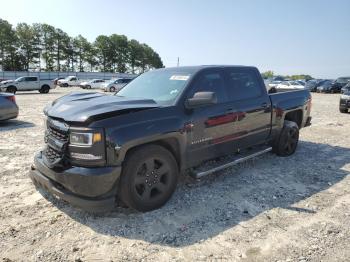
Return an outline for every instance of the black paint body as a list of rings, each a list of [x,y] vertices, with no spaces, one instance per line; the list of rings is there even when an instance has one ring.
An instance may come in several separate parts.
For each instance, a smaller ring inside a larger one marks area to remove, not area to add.
[[[310,124],[311,97],[308,90],[286,92],[273,94],[268,94],[263,81],[258,70],[254,67],[228,66],[201,66],[189,68],[194,72],[181,95],[177,99],[174,105],[168,106],[159,105],[152,100],[138,99],[129,99],[121,97],[104,95],[99,93],[75,93],[61,98],[45,109],[45,113],[48,117],[66,124],[69,129],[103,130],[104,140],[102,144],[105,156],[104,161],[92,166],[80,163],[76,163],[66,156],[60,164],[56,166],[47,167],[46,160],[41,153],[36,156],[31,177],[37,185],[48,184],[40,176],[46,177],[51,184],[43,186],[54,194],[58,184],[61,191],[60,197],[74,204],[86,209],[112,203],[117,193],[118,179],[121,174],[123,162],[128,152],[141,145],[149,143],[155,143],[163,146],[173,153],[178,163],[180,171],[199,165],[203,161],[232,153],[254,145],[272,143],[280,133],[285,119],[296,121],[300,128]],[[185,108],[186,100],[193,95],[193,86],[196,80],[201,74],[212,72],[222,74],[223,79],[227,80],[227,71],[232,70],[243,70],[255,75],[259,82],[261,94],[252,99],[231,100],[228,94],[224,102],[193,109]],[[79,149],[67,145],[66,154],[72,149],[79,153]]]

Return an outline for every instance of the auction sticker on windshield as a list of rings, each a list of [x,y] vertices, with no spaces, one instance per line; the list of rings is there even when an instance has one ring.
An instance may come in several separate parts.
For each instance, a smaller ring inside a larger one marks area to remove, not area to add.
[[[170,78],[170,80],[174,80],[187,81],[189,79],[189,75],[172,75]]]

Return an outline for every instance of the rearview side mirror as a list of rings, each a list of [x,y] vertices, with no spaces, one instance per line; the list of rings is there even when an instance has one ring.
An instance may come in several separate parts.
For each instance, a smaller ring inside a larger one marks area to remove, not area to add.
[[[186,108],[193,109],[191,108],[195,108],[212,105],[217,103],[217,97],[215,93],[213,92],[196,92],[193,97],[186,100],[185,104]]]

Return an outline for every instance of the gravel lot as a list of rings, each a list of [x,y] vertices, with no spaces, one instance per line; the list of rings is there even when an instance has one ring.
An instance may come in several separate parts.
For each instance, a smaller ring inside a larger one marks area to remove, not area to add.
[[[47,95],[34,92],[18,93],[16,97],[20,110],[19,119],[0,124],[0,257],[4,261],[143,261],[221,260],[240,261],[349,261],[350,257],[350,114],[340,114],[338,110],[339,95],[313,94],[313,126],[301,130],[301,140],[297,151],[292,157],[282,158],[269,154],[235,167],[197,181],[189,178],[183,178],[170,202],[161,209],[144,214],[125,209],[101,215],[92,215],[75,209],[63,202],[43,193],[46,198],[35,190],[28,176],[33,156],[43,145],[44,124],[42,110],[46,104],[73,89],[57,88]]]

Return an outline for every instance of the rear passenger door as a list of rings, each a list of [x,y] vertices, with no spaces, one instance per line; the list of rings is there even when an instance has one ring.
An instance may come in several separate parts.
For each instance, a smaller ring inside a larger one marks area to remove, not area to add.
[[[238,118],[234,125],[235,138],[237,136],[237,144],[239,148],[244,148],[264,142],[270,134],[271,114],[271,103],[259,73],[255,68],[238,68],[233,67],[231,68],[226,68],[225,71],[227,87],[229,98],[233,103],[235,108],[238,109]]]

